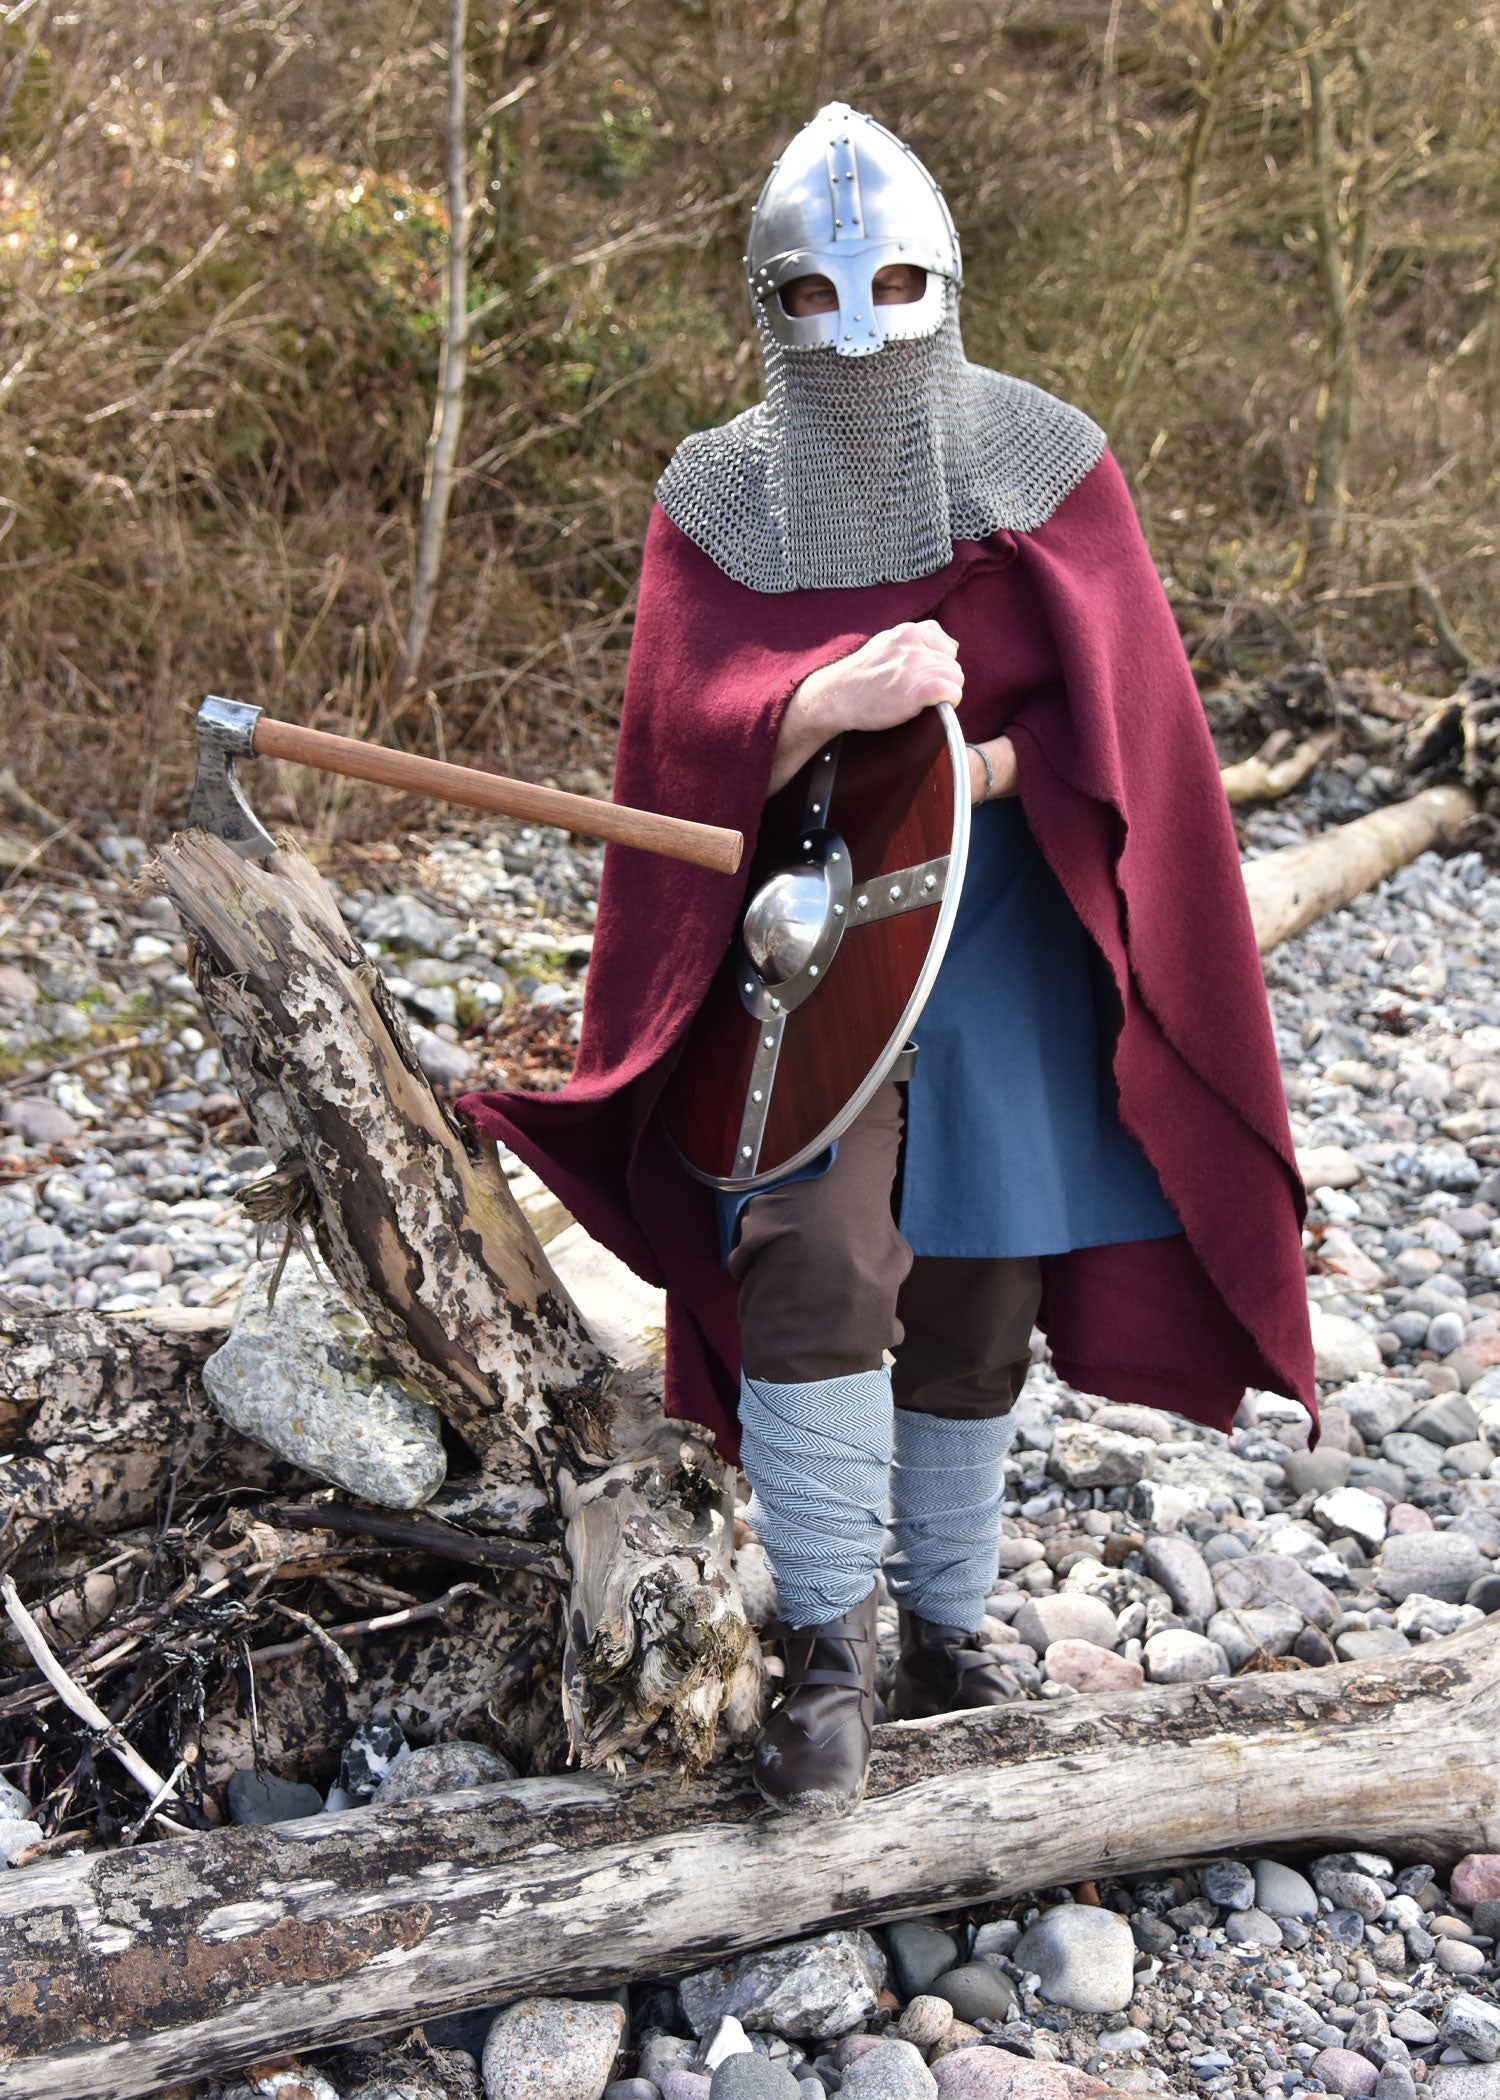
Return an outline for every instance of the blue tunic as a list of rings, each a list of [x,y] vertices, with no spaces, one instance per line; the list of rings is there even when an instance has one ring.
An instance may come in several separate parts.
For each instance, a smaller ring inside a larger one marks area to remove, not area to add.
[[[1081,1247],[1173,1235],[1182,1229],[1145,1154],[1120,1122],[1108,1051],[1118,1001],[1104,965],[1030,831],[1018,797],[975,806],[964,889],[944,962],[917,1026],[918,1055],[907,1098],[898,1226],[916,1255],[976,1258],[1050,1255]],[[719,1195],[720,1244],[727,1258],[748,1195]],[[832,1150],[796,1178],[821,1173],[832,1158]]]
[[[907,1091],[904,1167],[898,1223],[917,1255],[960,1257],[1041,1256],[1092,1245],[1175,1234],[1181,1226],[1141,1148],[1120,1123],[1103,1017],[1117,1012],[1115,992],[1096,950],[1030,832],[1020,800],[1012,797],[975,807],[964,890],[946,957],[918,1024],[916,1069]]]

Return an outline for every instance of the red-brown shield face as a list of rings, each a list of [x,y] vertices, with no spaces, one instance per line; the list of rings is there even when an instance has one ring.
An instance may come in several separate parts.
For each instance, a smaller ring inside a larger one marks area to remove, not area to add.
[[[700,1178],[731,1190],[760,1187],[816,1158],[853,1119],[898,1056],[935,978],[957,906],[968,840],[969,794],[966,754],[952,709],[941,706],[889,731],[847,733],[819,752],[767,806],[740,930],[700,1009],[662,1100],[667,1132],[687,1166]]]

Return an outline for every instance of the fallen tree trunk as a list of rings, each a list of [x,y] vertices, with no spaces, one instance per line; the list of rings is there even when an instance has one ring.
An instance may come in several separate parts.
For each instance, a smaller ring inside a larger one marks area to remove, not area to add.
[[[1477,809],[1469,791],[1452,786],[1434,788],[1244,865],[1243,874],[1259,949],[1264,953],[1326,913],[1343,906],[1433,846],[1452,846]]]
[[[1337,740],[1337,731],[1329,731],[1306,739],[1287,750],[1292,744],[1291,732],[1278,728],[1255,755],[1221,769],[1220,778],[1228,801],[1234,806],[1280,799],[1306,780]]]
[[[171,897],[190,936],[190,966],[234,1082],[278,1173],[252,1186],[253,1216],[291,1229],[310,1225],[329,1268],[374,1330],[379,1350],[398,1374],[424,1390],[479,1458],[480,1478],[444,1498],[444,1514],[495,1531],[517,1485],[542,1490],[562,1526],[572,1575],[561,1676],[571,1747],[586,1763],[648,1747],[696,1765],[710,1756],[721,1715],[734,1736],[755,1726],[761,1654],[744,1619],[732,1570],[732,1477],[705,1436],[662,1415],[658,1369],[616,1364],[591,1332],[512,1196],[492,1148],[481,1148],[432,1094],[393,996],[346,929],[316,869],[288,848],[264,863],[242,861],[220,841],[197,831],[177,837],[152,863],[151,879]]]
[[[101,1854],[12,1873],[0,1883],[0,2095],[33,2100],[122,2100],[187,2077],[524,1993],[600,1989],[630,1977],[684,1971],[786,1937],[1253,1847],[1370,1847],[1432,1862],[1500,1846],[1500,1616],[1462,1635],[1377,1661],[995,1710],[879,1729],[866,1803],[848,1820],[813,1823],[768,1812],[735,1769],[684,1783],[659,1775],[617,1785],[596,1775],[533,1781],[266,1828],[216,1832],[129,1854]]]

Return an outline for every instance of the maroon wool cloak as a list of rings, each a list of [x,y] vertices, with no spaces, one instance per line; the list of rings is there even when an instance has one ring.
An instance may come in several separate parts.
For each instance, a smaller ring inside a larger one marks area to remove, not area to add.
[[[805,675],[898,622],[936,616],[959,642],[966,683],[960,722],[971,741],[1007,732],[1016,747],[1021,798],[1032,832],[1114,975],[1123,1014],[1113,1060],[1122,1120],[1144,1148],[1185,1228],[1182,1235],[1078,1250],[1044,1258],[1041,1318],[1059,1374],[1078,1389],[1163,1407],[1226,1429],[1248,1384],[1316,1403],[1300,1234],[1305,1207],[1233,830],[1203,712],[1176,627],[1118,466],[1108,453],[1039,529],[956,544],[949,567],[917,582],[772,596],[735,583],[656,509],[648,533],[617,757],[616,799],[741,830],[753,848],[783,708]],[[718,1260],[714,1195],[676,1162],[653,1111],[675,1056],[739,920],[745,881],[614,845],[607,853],[575,1075],[559,1093],[472,1093],[458,1105],[484,1134],[512,1146],[592,1234],[667,1295],[667,1411],[708,1426],[733,1458],[739,1355],[734,1286]]]

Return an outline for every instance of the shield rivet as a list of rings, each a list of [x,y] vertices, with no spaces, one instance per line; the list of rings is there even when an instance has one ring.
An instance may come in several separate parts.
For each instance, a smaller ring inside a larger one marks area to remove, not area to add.
[[[899,884],[895,884],[890,887],[889,894],[891,901],[899,901],[901,894],[901,888]]]
[[[844,916],[845,907],[841,904],[834,904],[833,911],[835,917]]]
[[[862,894],[856,899],[856,908],[862,910],[868,906],[868,895]]]
[[[752,1158],[752,1148],[748,1146],[742,1148],[741,1153],[741,1157],[747,1161]]]
[[[936,884],[936,877],[930,873],[924,877],[924,889],[929,890],[933,889]]]
[[[817,965],[813,964],[808,964],[808,973],[809,977],[815,977],[819,974]]]
[[[764,1101],[764,1094],[762,1090],[757,1089],[752,1092],[752,1100],[757,1103]]]
[[[772,1050],[775,1046],[775,1038],[769,1035],[764,1038],[764,1047]]]

